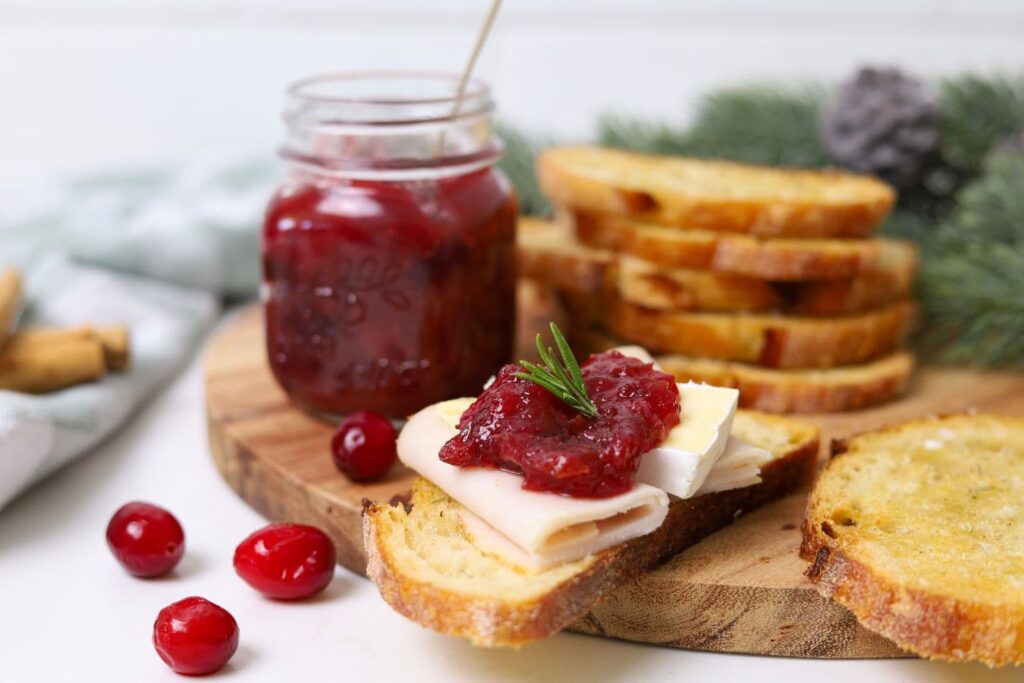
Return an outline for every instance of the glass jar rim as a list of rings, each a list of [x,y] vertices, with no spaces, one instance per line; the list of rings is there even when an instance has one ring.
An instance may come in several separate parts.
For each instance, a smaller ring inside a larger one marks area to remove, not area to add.
[[[494,107],[489,87],[483,81],[473,78],[466,82],[462,98],[456,99],[461,76],[452,72],[420,70],[361,70],[331,72],[309,76],[294,82],[287,89],[286,121],[300,116],[311,107],[324,106],[332,109],[332,124],[406,125],[414,123],[439,123],[490,114]]]

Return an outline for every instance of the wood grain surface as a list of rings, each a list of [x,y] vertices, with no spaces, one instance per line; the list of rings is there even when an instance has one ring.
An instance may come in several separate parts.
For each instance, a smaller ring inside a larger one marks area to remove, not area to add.
[[[802,573],[806,565],[797,557],[804,496],[795,495],[744,517],[640,579],[617,590],[571,629],[586,633],[672,647],[727,652],[825,658],[904,657],[892,643],[863,629],[847,610],[819,596]],[[294,408],[272,377],[265,360],[261,317],[257,307],[244,311],[215,337],[205,353],[206,392],[211,454],[223,478],[247,502],[270,519],[298,521],[321,527],[334,539],[342,566],[364,574],[365,558],[361,543],[361,511],[363,498],[384,502],[409,490],[413,473],[399,465],[383,482],[356,486],[335,470],[328,452],[333,427]],[[907,397],[890,405],[844,414],[807,417],[823,426],[823,450],[830,440],[924,415],[972,410],[1024,415],[1024,375],[984,373],[950,369],[925,369],[918,372]],[[530,343],[532,320],[522,325],[524,342]]]

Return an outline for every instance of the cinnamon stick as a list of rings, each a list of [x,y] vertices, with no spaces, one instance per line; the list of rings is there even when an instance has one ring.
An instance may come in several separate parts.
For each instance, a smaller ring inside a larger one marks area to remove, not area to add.
[[[107,370],[120,371],[126,369],[130,363],[130,337],[128,329],[123,325],[96,327],[86,325],[72,328],[33,328],[17,332],[9,338],[5,350],[30,348],[40,346],[51,346],[77,342],[84,339],[91,339],[96,341],[102,346]]]
[[[16,268],[8,267],[0,276],[0,345],[6,339],[12,328],[21,304],[22,288],[22,280],[20,272]]]
[[[66,340],[57,344],[6,345],[0,354],[0,388],[27,393],[46,393],[99,379],[106,373],[107,365],[102,344],[96,337],[83,336]]]

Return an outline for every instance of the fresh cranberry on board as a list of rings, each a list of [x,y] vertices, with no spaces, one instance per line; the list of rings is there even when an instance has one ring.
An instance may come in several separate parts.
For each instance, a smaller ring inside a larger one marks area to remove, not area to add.
[[[397,438],[396,430],[389,419],[377,413],[363,410],[349,415],[339,426],[331,442],[331,450],[336,467],[353,481],[364,482],[381,478],[387,473],[397,460],[396,442]]]
[[[276,523],[258,530],[241,542],[236,549],[233,562],[237,574],[256,590],[270,598],[285,600],[303,599],[322,590],[332,581],[336,562],[335,548],[329,537],[320,530],[310,526],[290,523]]]
[[[222,668],[237,650],[239,641],[239,629],[236,621],[231,614],[221,607],[201,597],[188,597],[166,607],[159,612],[153,628],[153,642],[158,655],[176,673],[188,675],[203,675],[212,673]]]
[[[130,574],[139,577],[156,577],[166,574],[176,566],[184,554],[185,546],[183,529],[176,518],[168,510],[143,502],[130,502],[116,511],[107,526],[106,537],[108,546],[115,557]]]

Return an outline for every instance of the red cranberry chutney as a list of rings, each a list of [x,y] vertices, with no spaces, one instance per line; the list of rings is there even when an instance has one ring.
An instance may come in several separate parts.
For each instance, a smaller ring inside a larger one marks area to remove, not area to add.
[[[584,383],[599,413],[597,418],[586,417],[534,382],[514,376],[522,369],[517,365],[505,365],[495,380],[460,417],[459,434],[442,446],[440,460],[456,466],[489,466],[523,475],[523,488],[585,498],[604,498],[629,491],[643,454],[657,447],[680,420],[680,398],[675,378],[642,361],[611,351],[593,355],[580,367]]]
[[[276,379],[294,403],[323,417],[338,418],[358,410],[368,410],[401,419],[432,403],[472,392],[508,360],[513,351],[515,316],[515,227],[517,204],[511,185],[495,165],[503,152],[490,121],[494,107],[487,85],[471,80],[457,107],[458,76],[423,73],[368,72],[319,76],[299,81],[289,89],[285,115],[289,132],[282,153],[290,168],[287,180],[269,204],[263,230],[264,310],[268,361]]]

